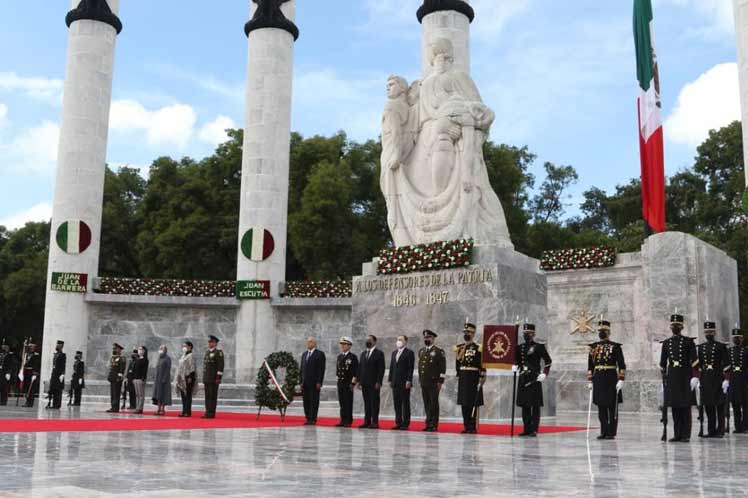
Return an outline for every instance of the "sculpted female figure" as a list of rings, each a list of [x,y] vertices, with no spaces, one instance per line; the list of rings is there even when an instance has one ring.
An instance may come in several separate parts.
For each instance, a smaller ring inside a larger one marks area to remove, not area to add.
[[[495,115],[482,101],[476,86],[468,74],[453,68],[453,47],[448,39],[435,39],[430,46],[431,72],[422,82],[415,82],[409,90],[404,79],[392,76],[388,81],[388,101],[383,118],[382,189],[387,203],[389,227],[396,245],[401,246],[472,237],[476,243],[512,247],[502,207],[497,196],[490,186],[482,149]]]

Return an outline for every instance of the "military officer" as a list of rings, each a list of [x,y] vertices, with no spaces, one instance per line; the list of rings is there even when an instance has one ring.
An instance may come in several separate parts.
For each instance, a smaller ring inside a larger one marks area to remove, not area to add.
[[[598,333],[600,341],[591,344],[588,359],[588,366],[587,379],[592,390],[593,401],[598,408],[598,413],[601,426],[601,433],[597,439],[602,440],[613,439],[617,436],[618,416],[618,404],[622,402],[622,390],[625,378],[626,369],[622,345],[610,340],[611,324],[606,320],[599,320],[598,325]]]
[[[203,378],[205,397],[206,411],[202,418],[209,419],[215,418],[218,396],[218,391],[222,378],[224,367],[224,356],[223,351],[217,348],[219,340],[216,336],[210,334],[208,342],[209,349],[205,354],[203,362]]]
[[[18,359],[15,353],[11,351],[9,346],[5,344],[0,347],[0,406],[5,406],[7,404],[9,393],[16,379],[18,368]]]
[[[38,350],[38,345],[31,343],[33,344],[29,344],[29,352],[27,356],[26,361],[23,367],[24,387],[26,399],[25,407],[33,407],[35,398],[39,391],[39,382],[41,367],[41,355]]]
[[[446,376],[446,356],[445,351],[434,344],[438,334],[430,330],[423,330],[424,347],[418,351],[418,365],[419,379],[423,400],[426,419],[423,431],[434,432],[438,431],[440,409],[439,404],[439,395]]]
[[[112,355],[109,364],[109,373],[107,379],[110,384],[110,402],[111,406],[107,413],[118,413],[120,409],[120,399],[121,391],[126,370],[126,360],[122,355],[123,348],[119,343],[114,343],[112,349]]]
[[[482,387],[485,382],[486,370],[482,364],[482,347],[474,342],[477,327],[471,323],[466,323],[463,332],[464,343],[455,346],[456,360],[456,370],[458,381],[458,405],[461,405],[464,428],[462,432],[473,434],[477,432],[477,408],[484,405]]]
[[[49,383],[49,394],[52,399],[52,404],[46,408],[57,409],[61,409],[62,397],[64,390],[64,384],[66,368],[66,355],[63,351],[64,346],[64,342],[59,339],[56,343],[55,352],[52,359],[52,366],[51,375]]]
[[[340,408],[340,420],[336,427],[351,427],[353,420],[353,408],[354,390],[356,383],[356,373],[358,370],[358,359],[356,355],[351,353],[352,343],[352,338],[347,337],[341,337],[339,343],[341,351],[337,358],[336,368],[338,397]]]
[[[724,437],[725,431],[725,403],[726,399],[725,392],[728,384],[724,373],[730,369],[726,344],[716,341],[716,323],[708,320],[704,325],[705,342],[697,346],[697,353],[700,382],[700,405],[706,413],[708,424],[708,433],[703,437],[714,438]]]
[[[85,364],[82,358],[82,351],[76,351],[73,369],[73,374],[71,380],[71,388],[73,395],[72,406],[81,406],[81,401],[82,391],[85,387]]]
[[[517,406],[521,407],[524,427],[520,436],[536,437],[539,428],[541,408],[543,404],[542,382],[547,378],[552,362],[551,358],[544,344],[535,341],[536,328],[534,324],[526,323],[522,326],[524,342],[517,348],[515,360],[517,369],[519,373],[517,397]]]
[[[733,409],[734,419],[734,433],[739,433],[748,432],[748,428],[745,419],[748,406],[748,394],[745,389],[748,389],[748,360],[745,348],[743,344],[743,331],[735,327],[731,334],[733,344],[728,350],[729,374],[728,399]]]
[[[682,336],[684,325],[684,316],[675,313],[671,317],[671,327],[672,336],[662,342],[660,366],[664,381],[666,406],[671,406],[674,429],[674,436],[669,442],[689,442],[692,428],[692,407],[696,401],[693,393],[699,386],[697,367],[699,363],[694,339]]]

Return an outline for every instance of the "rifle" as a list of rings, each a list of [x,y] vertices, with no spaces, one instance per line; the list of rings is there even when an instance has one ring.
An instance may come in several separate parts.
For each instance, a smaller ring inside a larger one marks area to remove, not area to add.
[[[125,378],[124,382],[123,383],[123,390],[121,398],[122,400],[121,408],[119,409],[123,410],[126,408],[127,400],[127,395],[128,379]]]
[[[667,403],[667,391],[666,393],[667,386],[667,382],[666,377],[664,372],[663,374],[662,389],[663,393],[662,400],[662,413],[661,422],[663,425],[663,430],[661,438],[661,442],[667,442],[667,426],[668,422]]]
[[[698,412],[699,430],[698,437],[704,437],[704,406],[700,399],[698,406]]]
[[[25,338],[23,343],[20,361],[19,370],[19,374],[23,376],[23,372],[26,361],[27,351],[29,338]],[[23,381],[19,382],[16,397],[16,406],[20,405],[19,404],[20,398],[23,392],[23,383],[25,380],[25,376]]]

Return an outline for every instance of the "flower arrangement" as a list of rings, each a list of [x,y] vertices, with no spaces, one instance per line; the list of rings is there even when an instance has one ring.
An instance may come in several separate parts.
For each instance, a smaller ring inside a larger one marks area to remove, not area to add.
[[[99,288],[94,291],[103,294],[162,296],[207,297],[236,297],[236,281],[210,281],[166,279],[131,278],[103,277],[100,281]]]
[[[586,248],[569,249],[546,251],[543,254],[541,260],[541,269],[548,271],[557,271],[575,269],[588,269],[608,267],[614,266],[616,261],[616,249],[612,247],[602,246],[595,246]]]
[[[384,249],[380,252],[377,273],[381,275],[387,275],[450,269],[468,266],[471,264],[474,245],[473,239],[459,239],[461,240],[439,242],[419,245]]]
[[[285,287],[285,292],[282,297],[297,298],[344,298],[351,297],[352,293],[352,282],[349,280],[342,280],[338,281],[296,281],[286,282]]]

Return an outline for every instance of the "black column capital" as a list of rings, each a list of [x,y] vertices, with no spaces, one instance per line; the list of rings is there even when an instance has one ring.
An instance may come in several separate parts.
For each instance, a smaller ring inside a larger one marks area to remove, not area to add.
[[[429,14],[440,11],[456,11],[463,14],[468,17],[471,24],[475,17],[475,11],[469,4],[462,0],[423,0],[423,5],[417,10],[417,17],[420,24],[424,17]]]
[[[73,23],[80,20],[91,20],[103,22],[113,27],[118,34],[122,31],[123,25],[118,16],[113,13],[106,0],[81,0],[77,7],[67,13],[65,21],[69,28]]]
[[[288,32],[297,40],[300,34],[298,28],[295,23],[286,18],[281,9],[281,5],[290,0],[251,0],[258,5],[258,6],[252,19],[245,24],[244,32],[247,36],[254,30],[265,28],[275,28],[284,30]]]

